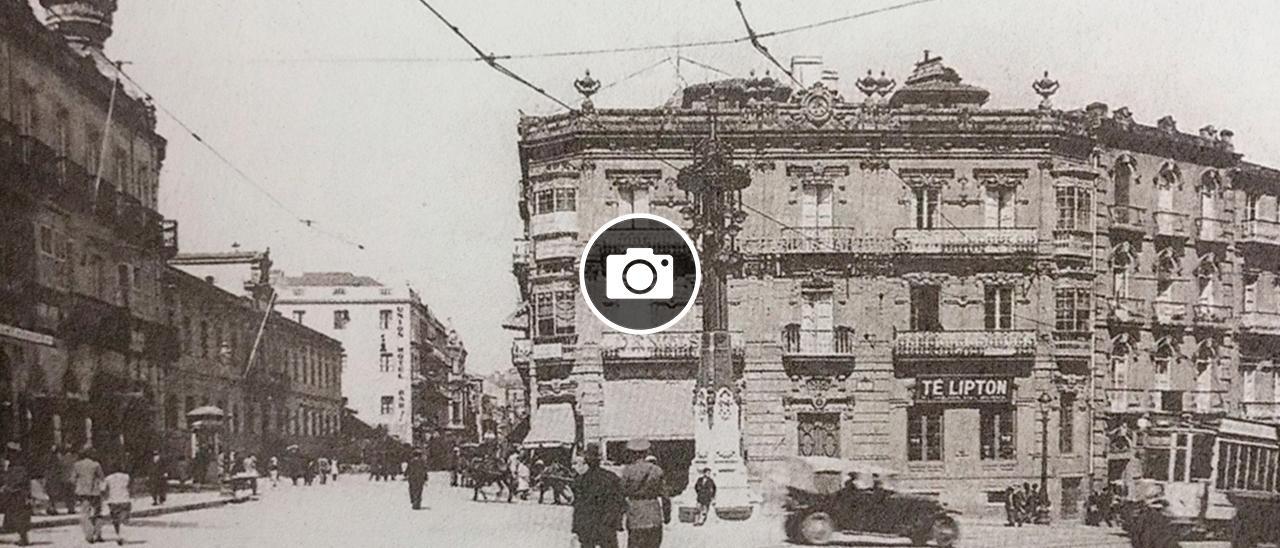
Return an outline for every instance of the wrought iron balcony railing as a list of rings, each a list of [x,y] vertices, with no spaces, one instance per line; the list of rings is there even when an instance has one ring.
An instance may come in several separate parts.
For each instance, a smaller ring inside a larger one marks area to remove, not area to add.
[[[904,245],[891,238],[867,236],[859,233],[858,229],[850,227],[805,227],[785,231],[776,237],[742,238],[738,240],[739,247],[744,253],[753,254],[889,254],[905,251]]]
[[[1155,324],[1160,325],[1176,326],[1185,324],[1188,318],[1188,307],[1187,303],[1167,301],[1157,301],[1152,304],[1152,317]]]
[[[1150,309],[1144,299],[1129,297],[1115,297],[1106,302],[1109,306],[1108,321],[1125,324],[1141,324],[1146,322],[1150,315]]]
[[[601,354],[604,359],[697,359],[701,351],[702,331],[666,331],[645,335],[637,335],[615,332],[605,333],[600,341]],[[732,353],[739,357],[743,355],[745,348],[741,332],[730,332]]]
[[[897,357],[913,358],[983,356],[1034,356],[1036,343],[1035,332],[1028,330],[973,330],[971,331],[912,331],[898,332],[895,337],[893,354]]]
[[[1197,303],[1192,306],[1192,318],[1194,323],[1199,326],[1216,327],[1224,327],[1226,323],[1230,320],[1233,314],[1233,308],[1229,305],[1225,305],[1202,303]]]
[[[960,228],[956,229],[898,229],[894,231],[894,238],[905,246],[905,253],[929,255],[1002,255],[1033,254],[1037,253],[1039,243],[1035,228]]]
[[[1225,390],[1179,390],[1165,389],[1108,387],[1103,390],[1108,402],[1108,410],[1112,412],[1149,412],[1153,411],[1171,413],[1194,412],[1209,414],[1221,414],[1227,412]]]
[[[1092,256],[1093,248],[1093,238],[1092,234],[1073,231],[1055,231],[1054,234],[1053,246],[1054,254],[1060,256],[1069,256],[1083,258],[1088,258]]]
[[[1182,213],[1167,211],[1156,211],[1153,215],[1157,236],[1177,238],[1183,238],[1187,237],[1187,223],[1189,216]]]
[[[1241,313],[1239,326],[1241,330],[1257,334],[1280,335],[1280,312],[1245,311]]]
[[[853,329],[846,326],[838,326],[832,329],[802,329],[799,324],[788,324],[782,331],[782,338],[784,354],[795,355],[845,355],[853,353],[854,349]]]
[[[1280,222],[1268,220],[1256,219],[1242,222],[1240,225],[1240,234],[1239,241],[1243,243],[1250,243],[1268,245],[1280,245]]]
[[[1280,420],[1280,401],[1242,401],[1241,404],[1242,411],[1245,418],[1270,421]]]
[[[1216,218],[1202,217],[1196,218],[1197,236],[1198,240],[1209,242],[1224,242],[1232,239],[1232,232],[1231,225],[1228,221]]]
[[[1147,223],[1146,218],[1146,209],[1127,205],[1110,205],[1110,210],[1111,230],[1126,230],[1136,232],[1145,232]]]

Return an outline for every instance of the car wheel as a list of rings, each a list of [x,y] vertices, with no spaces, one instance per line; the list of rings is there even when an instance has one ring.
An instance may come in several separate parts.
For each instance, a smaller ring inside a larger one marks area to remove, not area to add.
[[[799,540],[806,544],[817,545],[823,545],[829,542],[835,531],[834,523],[831,517],[827,514],[823,512],[816,512],[807,515],[801,520],[797,528]]]
[[[949,548],[953,546],[959,538],[959,528],[957,523],[952,517],[943,515],[936,518],[931,523],[928,536],[938,548]]]

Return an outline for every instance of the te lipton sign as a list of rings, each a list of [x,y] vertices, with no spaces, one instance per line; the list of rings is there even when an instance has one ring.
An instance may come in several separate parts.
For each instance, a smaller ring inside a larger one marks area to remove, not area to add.
[[[1011,401],[1012,379],[1005,377],[936,377],[919,379],[917,383],[916,400],[924,402],[1006,403]]]

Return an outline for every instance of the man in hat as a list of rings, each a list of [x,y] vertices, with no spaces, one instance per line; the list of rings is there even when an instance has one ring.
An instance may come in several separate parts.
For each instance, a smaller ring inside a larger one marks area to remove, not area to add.
[[[627,443],[627,449],[632,453],[632,461],[623,471],[621,477],[624,493],[627,499],[627,514],[628,548],[658,548],[661,544],[664,524],[669,518],[669,503],[666,496],[663,471],[659,466],[646,458],[651,446],[647,439],[633,439]]]
[[[30,478],[26,468],[22,463],[21,446],[15,442],[9,442],[6,447],[7,451],[3,480],[0,484],[0,494],[2,494],[4,518],[3,528],[5,532],[19,534],[18,545],[27,546],[29,542],[28,534],[31,527]]]
[[[415,510],[421,509],[421,502],[423,489],[428,480],[428,473],[427,464],[423,456],[422,450],[415,448],[412,453],[412,457],[406,467],[405,476],[409,486],[409,494],[412,507]]]
[[[96,460],[94,449],[90,446],[86,446],[80,453],[80,458],[74,463],[72,474],[74,488],[80,510],[80,523],[86,541],[92,543],[102,541],[100,518],[102,495],[105,476],[101,464]]]
[[[704,524],[708,516],[712,502],[713,502],[716,494],[716,485],[711,476],[711,469],[704,467],[701,471],[701,475],[696,481],[694,486],[698,508],[698,514],[695,525],[700,526]]]
[[[599,445],[595,443],[589,443],[584,447],[583,456],[587,469],[575,479],[572,488],[574,495],[572,521],[572,532],[577,535],[581,548],[617,548],[617,533],[621,525],[621,518],[627,508],[620,479],[613,473],[600,467],[601,461],[601,453]]]

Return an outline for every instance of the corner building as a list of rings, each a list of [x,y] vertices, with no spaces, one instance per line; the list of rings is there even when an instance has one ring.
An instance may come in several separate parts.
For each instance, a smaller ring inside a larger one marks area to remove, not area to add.
[[[861,78],[862,102],[846,99],[833,73],[795,90],[769,78],[735,79],[688,87],[679,102],[653,109],[596,109],[520,120],[520,149],[527,239],[517,243],[514,271],[526,300],[527,338],[516,340],[512,358],[529,385],[534,442],[559,435],[569,445],[603,440],[612,458],[618,442],[638,434],[668,441],[663,467],[682,472],[689,456],[700,322],[695,311],[678,328],[643,338],[607,330],[577,297],[576,256],[596,227],[617,215],[643,210],[686,224],[673,178],[714,124],[753,178],[741,197],[748,209],[737,244],[744,261],[730,281],[730,323],[740,375],[743,447],[756,481],[789,455],[823,455],[870,462],[896,470],[903,489],[932,495],[969,513],[1000,515],[1005,487],[1039,481],[1044,467],[1054,516],[1076,517],[1091,486],[1140,474],[1131,443],[1137,421],[1236,415],[1274,419],[1280,406],[1280,376],[1273,367],[1280,314],[1276,295],[1277,171],[1241,162],[1227,129],[1182,133],[1170,116],[1153,126],[1137,123],[1129,111],[1096,103],[1077,110],[1056,110],[1049,101],[1057,84],[1046,79],[1032,86],[1044,99],[1032,109],[983,109],[989,92],[964,82],[956,71],[927,55],[896,90],[890,79]]]

